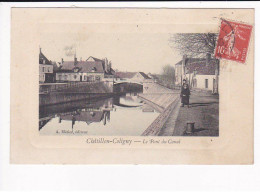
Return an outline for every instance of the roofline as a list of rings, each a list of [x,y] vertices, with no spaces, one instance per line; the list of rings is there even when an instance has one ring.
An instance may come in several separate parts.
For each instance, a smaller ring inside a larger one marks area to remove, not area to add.
[[[86,61],[91,57],[95,60],[104,62],[104,60],[91,56],[89,56]]]
[[[39,65],[49,65],[53,66],[53,64],[40,64],[39,62]]]
[[[206,60],[206,58],[186,58],[186,60],[189,59],[200,59],[202,61]],[[183,60],[181,60],[174,65],[182,65],[181,63],[182,63]],[[214,60],[217,61],[220,59],[214,58],[210,58],[210,60]],[[191,62],[193,63],[188,63],[191,64],[196,62]],[[179,63],[180,63],[180,64],[179,64]]]
[[[182,62],[182,60],[181,60],[174,65],[181,65],[183,64],[178,64]]]

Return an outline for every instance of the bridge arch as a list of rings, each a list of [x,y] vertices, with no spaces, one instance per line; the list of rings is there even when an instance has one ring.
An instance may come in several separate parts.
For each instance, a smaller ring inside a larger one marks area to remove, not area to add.
[[[127,81],[124,81],[120,82],[114,82],[114,91],[117,92],[125,93],[138,92],[142,92],[143,90],[143,83],[139,82],[131,82]]]

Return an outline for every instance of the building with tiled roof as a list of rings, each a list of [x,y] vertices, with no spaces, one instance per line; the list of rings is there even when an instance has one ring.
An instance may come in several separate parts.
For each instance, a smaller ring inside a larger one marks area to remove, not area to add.
[[[113,78],[114,74],[114,71],[111,66],[111,62],[108,62],[107,59],[102,60],[93,57],[89,57],[86,61],[79,60],[81,61],[78,61],[75,55],[74,57],[74,61],[63,61],[63,58],[61,64],[59,71],[56,74],[56,78],[57,82],[81,81],[85,81],[89,82],[96,81],[101,81],[105,78]]]
[[[98,73],[102,73],[106,72],[104,70],[101,62],[82,61],[78,61],[75,65],[74,62],[74,61],[64,61],[61,66],[60,71],[71,71],[75,72],[75,71],[83,73],[90,72],[94,71]]]
[[[148,75],[143,72],[139,72],[140,75],[145,79],[151,79]]]
[[[138,82],[143,82],[148,80],[152,80],[151,79],[148,75],[143,72],[115,72],[115,78],[121,80],[125,80],[131,82],[131,81]]]
[[[143,72],[138,72],[130,79],[135,82],[139,82],[144,83],[142,82],[152,81],[152,80],[148,75]]]
[[[134,77],[134,75],[138,72],[115,72],[115,77],[119,79],[132,79],[130,78]]]
[[[211,58],[210,54],[207,54],[206,58],[188,58],[184,55],[182,60],[175,64],[175,85],[181,85],[183,78],[187,80],[191,87],[196,88],[214,91],[214,87],[216,87],[218,80],[218,68],[219,60],[214,58]]]
[[[112,69],[112,65],[110,60],[109,62],[107,59],[108,58],[100,59],[90,56],[86,61],[93,62],[101,62],[103,68],[105,73],[107,74],[105,75],[114,75],[115,71]]]
[[[40,47],[39,60],[39,82],[42,83],[49,83],[54,82],[53,63],[52,65],[52,63],[42,52],[41,48]]]
[[[51,63],[49,59],[47,59],[47,58],[42,52],[40,47],[39,60],[39,64],[42,64],[51,65]]]
[[[158,82],[159,79],[157,75],[155,74],[148,73],[147,76],[148,74],[149,78],[151,78],[154,82]]]

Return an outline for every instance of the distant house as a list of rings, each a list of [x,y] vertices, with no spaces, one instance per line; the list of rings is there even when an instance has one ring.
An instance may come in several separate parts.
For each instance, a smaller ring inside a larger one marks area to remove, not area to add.
[[[148,81],[152,80],[148,75],[143,72],[115,72],[115,75],[116,79],[132,82],[144,82],[150,80]]]
[[[79,60],[81,61],[78,61],[75,55],[74,57],[74,61],[63,61],[63,59],[62,59],[60,67],[56,74],[56,81],[59,82],[88,82],[101,81],[105,79],[106,78],[113,78],[114,74],[114,70],[111,67],[111,63],[112,62],[108,63],[107,59],[101,60],[93,57],[89,57],[86,61]]]
[[[208,53],[206,58],[188,58],[184,56],[182,60],[178,62],[175,66],[175,85],[181,85],[183,79],[187,80],[191,87],[201,89],[209,90],[214,91],[214,87],[216,86],[215,82],[217,82],[216,77],[218,73],[217,69],[219,63],[218,59],[211,58],[211,57]]]
[[[115,76],[116,80],[129,80],[137,73],[135,72],[115,72]]]
[[[112,67],[112,64],[110,60],[109,62],[107,58],[101,59],[99,59],[91,56],[85,61],[90,62],[101,62],[102,64],[103,69],[105,74],[104,77],[106,78],[110,78],[114,76],[115,72]]]
[[[47,58],[42,52],[40,47],[39,60],[39,82],[42,83],[49,83],[54,82],[53,65],[51,61],[47,59]]]
[[[137,72],[131,79],[132,81],[141,82],[150,81],[151,79],[148,75],[143,72]]]
[[[148,74],[149,78],[151,78],[154,82],[158,82],[159,80],[158,76],[154,74],[148,73],[147,76]]]

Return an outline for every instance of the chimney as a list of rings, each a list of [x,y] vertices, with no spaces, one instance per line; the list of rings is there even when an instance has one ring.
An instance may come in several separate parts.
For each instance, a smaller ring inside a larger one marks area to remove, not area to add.
[[[111,72],[111,68],[112,64],[111,61],[109,61],[108,66],[108,72]]]
[[[77,63],[76,53],[74,56],[74,65],[78,64]]]
[[[108,72],[108,62],[107,58],[104,59],[105,63],[105,72]]]
[[[61,58],[61,64],[65,63],[64,62],[63,58]]]
[[[40,53],[43,53],[41,51],[41,47],[39,47]]]
[[[211,58],[211,54],[209,53],[207,53],[206,56],[206,65],[210,65],[209,64]]]

